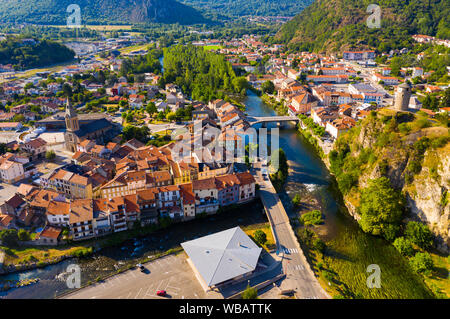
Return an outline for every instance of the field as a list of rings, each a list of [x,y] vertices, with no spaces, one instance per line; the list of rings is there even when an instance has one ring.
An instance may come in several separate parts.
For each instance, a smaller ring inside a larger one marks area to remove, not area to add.
[[[98,31],[127,31],[131,30],[132,26],[130,25],[84,25],[83,28],[85,28]],[[48,25],[48,27],[63,28],[67,28],[67,26],[65,25]]]
[[[212,50],[219,50],[223,48],[223,46],[219,45],[206,45],[208,46],[204,46],[204,49],[209,51]]]
[[[129,53],[133,51],[136,51],[146,49],[148,48],[148,44],[145,44],[141,45],[137,45],[126,47],[118,50],[122,53]]]

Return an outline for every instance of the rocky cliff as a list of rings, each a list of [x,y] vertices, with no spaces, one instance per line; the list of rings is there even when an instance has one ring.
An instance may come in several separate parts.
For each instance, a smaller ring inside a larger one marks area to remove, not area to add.
[[[351,215],[358,219],[359,192],[366,187],[369,180],[384,176],[388,177],[393,188],[401,191],[406,199],[407,213],[404,220],[418,220],[428,225],[436,236],[437,249],[449,253],[450,241],[449,231],[450,221],[450,207],[448,191],[450,187],[450,136],[448,127],[442,125],[438,121],[425,118],[424,115],[414,116],[404,113],[393,113],[388,110],[376,116],[371,116],[338,140],[335,145],[334,156],[340,160],[331,160],[330,168],[336,176],[339,185],[343,190],[346,205]]]

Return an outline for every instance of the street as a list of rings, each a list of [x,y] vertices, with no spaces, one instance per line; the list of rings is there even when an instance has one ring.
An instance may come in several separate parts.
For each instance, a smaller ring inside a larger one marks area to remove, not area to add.
[[[310,267],[303,253],[293,232],[286,212],[270,180],[266,180],[262,177],[260,168],[261,162],[254,164],[255,168],[253,171],[256,181],[260,186],[260,196],[273,226],[273,231],[276,238],[278,252],[282,259],[283,270],[287,276],[286,279],[281,282],[280,289],[285,290],[295,289],[298,298],[305,299],[316,299],[331,298],[320,285]]]

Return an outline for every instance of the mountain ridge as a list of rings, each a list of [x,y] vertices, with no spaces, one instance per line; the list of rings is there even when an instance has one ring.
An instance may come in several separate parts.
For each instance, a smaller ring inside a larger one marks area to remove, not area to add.
[[[203,23],[207,21],[197,10],[174,0],[78,0],[76,4],[80,6],[81,12],[82,24],[117,24],[148,23],[152,22],[163,23],[171,23],[190,24]],[[73,3],[73,0],[29,0],[25,1],[17,0],[2,0],[0,3],[0,21],[11,23],[55,24],[57,25],[66,24],[67,18],[70,14],[67,11],[67,7]]]
[[[344,49],[353,48],[376,48],[383,50],[407,46],[411,41],[411,35],[416,33],[431,35],[443,38],[450,38],[450,23],[448,19],[450,12],[447,0],[378,0],[381,11],[381,28],[369,28],[365,23],[370,14],[365,10],[374,1],[368,0],[317,0],[283,26],[275,36],[273,41],[279,41],[287,44],[293,49],[334,52]]]

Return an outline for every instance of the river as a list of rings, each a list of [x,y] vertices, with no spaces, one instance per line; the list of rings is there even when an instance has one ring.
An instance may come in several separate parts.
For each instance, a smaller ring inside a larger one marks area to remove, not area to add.
[[[298,218],[300,209],[294,209],[290,200],[298,193],[303,198],[312,199],[319,207],[324,216],[325,224],[314,228],[321,238],[327,245],[325,260],[333,271],[338,274],[340,281],[350,289],[354,297],[359,298],[430,298],[432,295],[419,276],[412,272],[405,258],[400,255],[391,244],[382,239],[363,233],[357,223],[348,213],[343,205],[338,203],[338,191],[332,187],[332,178],[327,168],[313,148],[302,136],[293,125],[289,128],[280,130],[279,144],[286,154],[290,168],[289,176],[283,192],[280,197],[290,218]],[[244,103],[247,107],[246,112],[249,116],[269,116],[276,115],[275,111],[267,105],[252,91],[248,91]],[[366,271],[368,266],[373,264],[379,266],[381,271],[381,288],[368,288],[366,282],[370,274]]]

